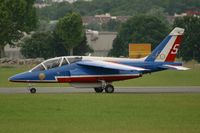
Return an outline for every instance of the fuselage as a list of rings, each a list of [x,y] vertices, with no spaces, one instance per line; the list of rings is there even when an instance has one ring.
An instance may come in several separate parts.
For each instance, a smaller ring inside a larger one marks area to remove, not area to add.
[[[42,83],[46,82],[51,83],[65,83],[63,82],[72,83],[97,83],[101,81],[110,82],[129,79],[141,77],[144,74],[159,71],[165,70],[164,68],[160,68],[163,64],[176,65],[181,65],[181,63],[173,62],[149,62],[145,61],[145,58],[138,59],[120,58],[104,57],[82,56],[64,56],[62,57],[58,57],[46,60],[29,71],[15,75],[8,80],[12,81],[17,82],[22,82],[35,83],[33,82]],[[147,70],[138,72],[133,70],[129,71],[110,69],[106,69],[95,67],[84,67],[78,64],[77,63],[81,61],[86,61],[88,60],[103,61],[110,62],[127,66],[140,67],[144,68]]]

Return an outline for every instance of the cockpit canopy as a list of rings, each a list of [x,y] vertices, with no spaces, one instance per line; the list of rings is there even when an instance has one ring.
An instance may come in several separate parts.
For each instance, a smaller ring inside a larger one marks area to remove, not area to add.
[[[29,71],[33,72],[47,70],[54,68],[59,67],[70,64],[77,62],[82,60],[82,57],[72,57],[68,56],[70,57],[58,57],[49,59],[44,61]]]

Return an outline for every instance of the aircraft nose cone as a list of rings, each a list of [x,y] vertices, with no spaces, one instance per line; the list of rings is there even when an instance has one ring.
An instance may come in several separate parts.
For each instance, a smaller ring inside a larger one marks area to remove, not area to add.
[[[10,82],[21,82],[26,80],[27,78],[28,72],[23,73],[17,74],[13,76],[8,79]]]
[[[15,76],[11,76],[13,77],[8,78],[8,81],[13,82],[16,80]]]
[[[15,82],[19,81],[22,77],[18,74],[16,75],[15,75],[9,78],[8,80],[11,82]]]

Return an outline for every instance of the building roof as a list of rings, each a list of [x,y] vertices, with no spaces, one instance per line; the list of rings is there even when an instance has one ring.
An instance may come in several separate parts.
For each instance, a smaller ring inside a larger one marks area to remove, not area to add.
[[[93,16],[83,16],[82,19],[84,25],[87,25],[91,23],[96,23],[103,24],[109,22],[110,20],[114,20],[123,22],[127,21],[128,18],[130,18],[130,16],[117,16],[103,15],[97,15]]]

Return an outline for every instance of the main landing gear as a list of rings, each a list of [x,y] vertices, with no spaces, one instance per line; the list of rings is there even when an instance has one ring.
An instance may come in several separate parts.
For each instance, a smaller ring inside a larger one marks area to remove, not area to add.
[[[96,93],[100,93],[103,92],[103,88],[101,87],[96,87],[98,88],[94,88],[94,89]]]
[[[110,84],[106,84],[105,82],[102,82],[102,87],[100,87],[94,88],[95,92],[98,93],[102,93],[103,91],[104,89],[106,93],[113,93],[114,91],[114,86]]]
[[[110,84],[108,84],[107,86],[106,84],[105,91],[107,93],[113,93],[114,91],[114,86]]]

